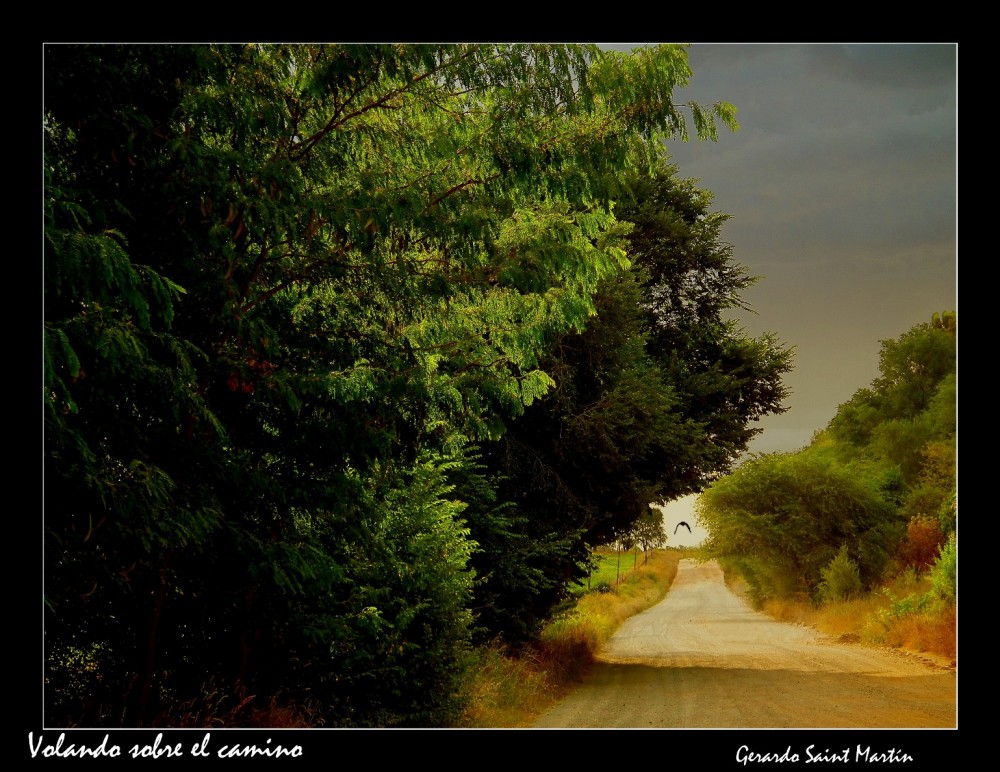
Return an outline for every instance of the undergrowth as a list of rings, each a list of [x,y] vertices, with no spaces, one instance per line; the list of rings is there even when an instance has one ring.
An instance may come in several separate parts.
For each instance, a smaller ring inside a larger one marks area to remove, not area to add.
[[[850,594],[818,604],[805,597],[767,598],[759,604],[761,610],[780,621],[809,626],[844,641],[893,647],[944,658],[954,665],[957,657],[957,589],[956,585],[957,549],[953,538],[941,548],[938,559],[927,570],[921,571],[911,567],[898,572],[882,586],[866,594]],[[727,583],[739,591],[741,580],[727,575]]]
[[[459,723],[462,727],[526,727],[578,682],[601,647],[625,620],[659,602],[666,594],[676,574],[679,561],[689,553],[677,550],[657,550],[651,554],[648,563],[640,566],[616,585],[596,587],[580,596],[572,609],[553,619],[543,632],[539,641],[522,651],[515,653],[498,644],[479,649],[477,665],[470,670],[465,689],[467,707]]]

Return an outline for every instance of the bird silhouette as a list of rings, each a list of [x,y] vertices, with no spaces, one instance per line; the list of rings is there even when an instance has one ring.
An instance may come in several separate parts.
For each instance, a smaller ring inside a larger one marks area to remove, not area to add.
[[[691,528],[688,523],[684,521],[680,521],[675,528],[674,534],[675,533],[676,534],[680,526],[685,526],[688,530],[690,534],[691,532]]]

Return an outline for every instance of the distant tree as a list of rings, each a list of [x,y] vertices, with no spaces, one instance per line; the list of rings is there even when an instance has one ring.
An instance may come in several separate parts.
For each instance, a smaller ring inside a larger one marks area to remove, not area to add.
[[[649,512],[640,517],[634,526],[635,539],[644,552],[644,563],[648,558],[649,550],[661,547],[667,542],[667,536],[663,528],[663,513],[661,509],[654,507],[650,507]]]
[[[918,325],[898,338],[881,342],[880,376],[842,405],[826,429],[817,432],[810,446],[799,453],[753,457],[732,474],[714,483],[699,499],[699,513],[709,532],[708,549],[742,569],[758,597],[796,593],[812,593],[840,544],[858,568],[862,586],[871,587],[894,557],[902,564],[926,569],[955,525],[956,501],[955,452],[957,316],[951,312],[933,316],[930,323]]]
[[[860,390],[846,403],[840,406],[829,427],[834,438],[855,448],[871,458],[898,465],[908,486],[916,481],[924,465],[924,449],[927,444],[946,441],[955,435],[957,316],[953,311],[934,315],[931,322],[918,325],[894,340],[882,340],[880,356],[880,376],[868,387]]]
[[[927,517],[937,519],[944,535],[954,529],[954,515],[951,509],[957,490],[956,464],[957,396],[957,316],[953,311],[932,315],[931,322],[917,325],[895,340],[882,341],[879,377],[866,389],[859,390],[850,401],[841,406],[829,426],[830,438],[843,459],[861,455],[887,467],[899,469],[902,486],[899,502],[902,513],[921,522]]]
[[[717,481],[700,496],[697,503],[699,519],[710,532],[705,547],[713,556],[736,561],[744,567],[759,598],[798,593],[812,595],[822,578],[821,570],[832,560],[843,544],[859,569],[862,584],[869,588],[879,579],[903,532],[904,525],[897,511],[876,485],[873,471],[862,466],[846,467],[830,457],[807,451],[790,454],[772,454],[753,457],[728,476]]]

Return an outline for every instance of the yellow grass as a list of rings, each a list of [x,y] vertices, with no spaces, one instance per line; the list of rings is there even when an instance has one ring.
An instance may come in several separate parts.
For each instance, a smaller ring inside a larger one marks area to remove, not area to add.
[[[955,605],[931,604],[922,609],[910,612],[893,610],[894,600],[922,597],[931,587],[928,576],[909,573],[900,574],[886,586],[864,596],[815,606],[809,599],[797,598],[768,599],[761,607],[766,614],[780,621],[809,626],[844,641],[888,646],[937,656],[954,662],[957,655],[957,621]],[[738,581],[732,581],[729,586],[738,587]]]
[[[539,714],[547,707],[550,693],[555,686],[545,669],[539,666],[536,658],[528,651],[519,657],[511,656],[501,646],[493,645],[481,649],[478,653],[479,660],[467,685],[467,706],[460,722],[461,726],[490,728],[524,726],[525,717]]]
[[[537,717],[566,693],[582,676],[600,648],[627,618],[652,606],[664,597],[676,574],[679,561],[687,552],[675,550],[657,550],[651,553],[647,566],[641,565],[609,593],[590,592],[582,595],[572,610],[553,620],[544,631],[538,643],[516,656],[497,646],[481,649],[479,664],[471,671],[467,687],[468,706],[458,725],[465,727],[522,727],[531,725]]]
[[[936,654],[955,662],[957,654],[957,616],[955,606],[950,606],[936,613],[908,615],[892,621],[885,633],[885,640],[889,645],[918,652]]]

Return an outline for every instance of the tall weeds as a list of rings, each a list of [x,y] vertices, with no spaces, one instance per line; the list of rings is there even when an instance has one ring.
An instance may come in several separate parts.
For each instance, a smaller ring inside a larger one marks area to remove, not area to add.
[[[525,727],[577,683],[594,659],[601,647],[627,618],[652,606],[665,596],[676,574],[678,563],[688,553],[676,550],[657,550],[651,554],[648,563],[639,567],[606,593],[596,590],[581,595],[573,608],[556,617],[545,629],[538,642],[520,652],[513,652],[498,644],[479,649],[477,665],[470,669],[464,688],[466,709],[458,725],[466,727]]]
[[[912,567],[903,570],[883,586],[867,594],[827,601],[817,604],[801,597],[770,598],[759,605],[762,610],[779,621],[807,625],[843,641],[888,646],[936,656],[954,662],[957,656],[956,549],[953,539],[943,546],[935,563],[927,571],[919,571]]]

